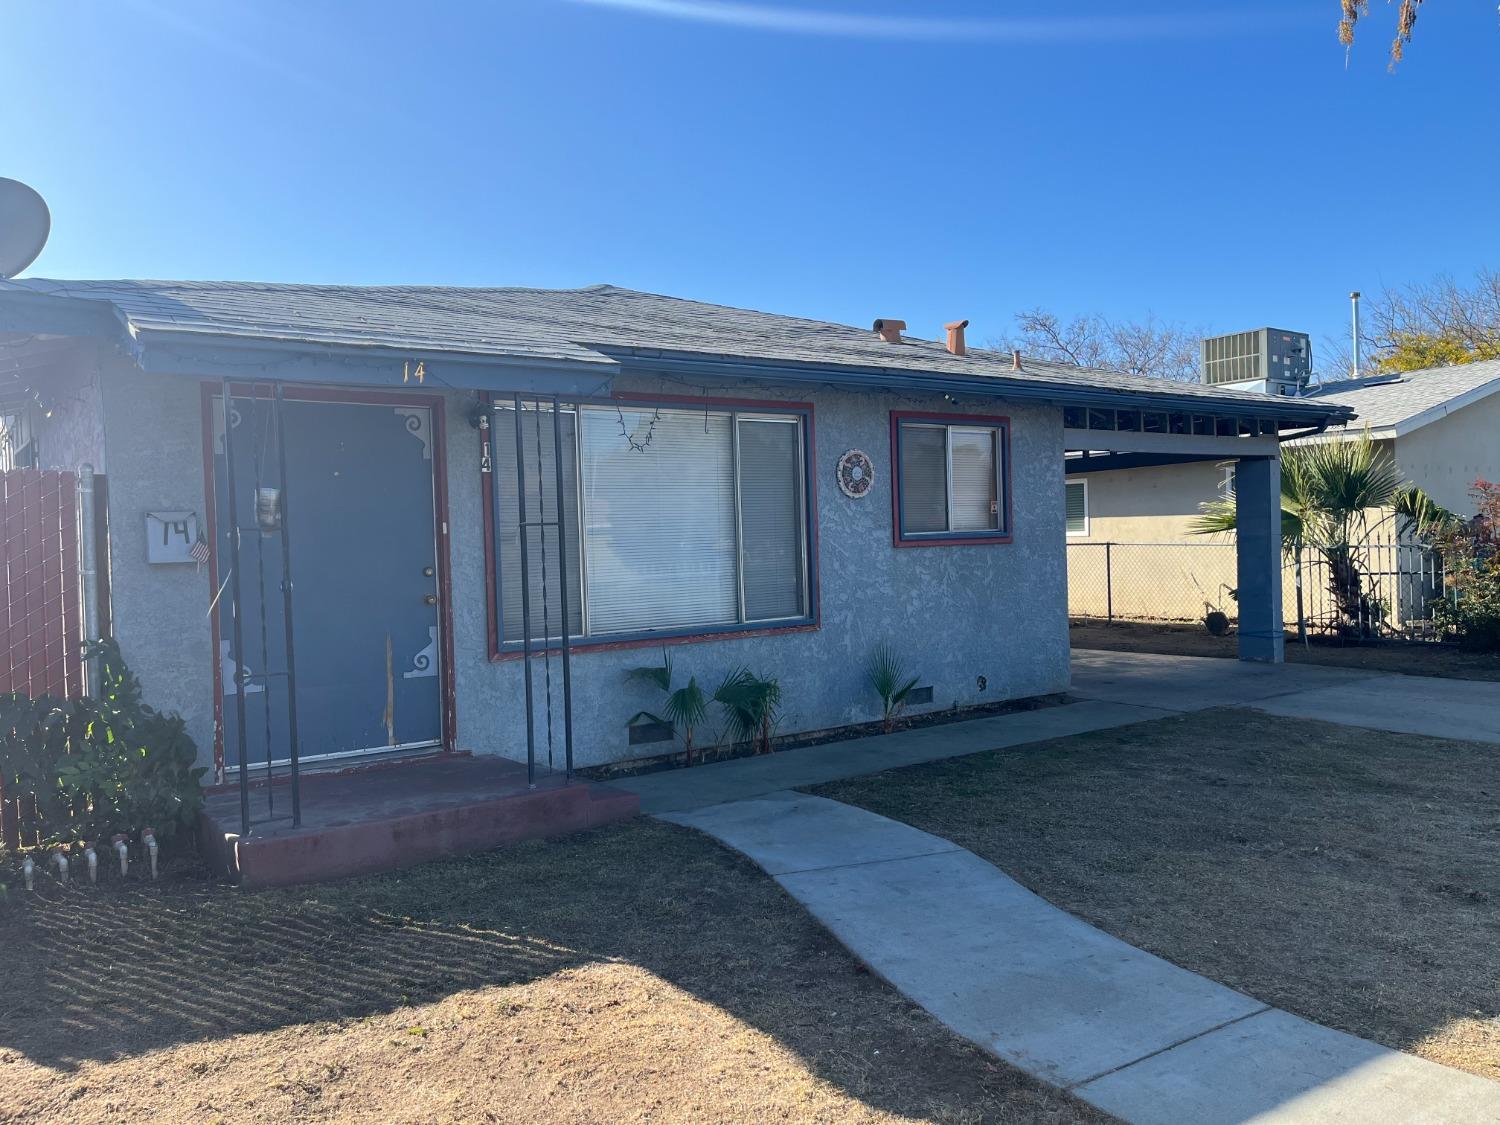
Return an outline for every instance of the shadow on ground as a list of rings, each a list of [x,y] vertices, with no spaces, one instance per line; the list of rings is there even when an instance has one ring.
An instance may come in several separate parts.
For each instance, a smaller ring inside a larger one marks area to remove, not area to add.
[[[474,990],[528,983],[581,967],[623,962],[641,968],[770,1036],[803,1060],[811,1073],[881,1111],[924,1118],[936,1106],[970,1107],[974,1119],[1049,1121],[1096,1119],[1090,1110],[962,1042],[867,972],[775,884],[744,860],[690,830],[639,820],[556,842],[532,844],[337,884],[250,893],[179,876],[161,883],[61,887],[49,883],[41,900],[12,893],[0,910],[0,939],[7,982],[0,1003],[0,1062],[10,1053],[62,1073],[174,1047],[329,1021],[333,1027]],[[238,1040],[225,1053],[251,1049]]]

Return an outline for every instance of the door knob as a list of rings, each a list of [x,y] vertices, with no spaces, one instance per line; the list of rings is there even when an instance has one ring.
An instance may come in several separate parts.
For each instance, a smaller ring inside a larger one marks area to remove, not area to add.
[[[424,604],[430,606],[437,606],[439,598],[434,594],[429,594],[423,597]]]

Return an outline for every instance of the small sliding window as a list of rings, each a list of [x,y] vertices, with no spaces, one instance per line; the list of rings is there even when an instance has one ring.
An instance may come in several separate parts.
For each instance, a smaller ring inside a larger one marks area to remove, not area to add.
[[[1009,428],[1008,419],[901,414],[892,415],[893,461],[896,467],[895,509],[896,543],[900,545],[1006,542],[1011,534],[1008,492]]]

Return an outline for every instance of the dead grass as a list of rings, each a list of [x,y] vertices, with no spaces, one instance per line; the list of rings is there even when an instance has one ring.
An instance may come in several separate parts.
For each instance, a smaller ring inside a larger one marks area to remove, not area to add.
[[[248,894],[181,875],[161,883],[48,889],[41,901],[11,892],[0,921],[0,1121],[176,1121],[837,1122],[1100,1122],[1105,1117],[961,1041],[867,972],[769,879],[747,862],[687,829],[639,821],[554,843],[529,845],[338,884]]]
[[[814,792],[868,808],[953,840],[990,860],[1048,900],[1135,945],[1297,1014],[1485,1077],[1500,1076],[1500,748],[1270,717],[1249,710],[1221,709],[826,785]]]
[[[1362,644],[1341,644],[1333,640],[1313,638],[1305,646],[1289,633],[1285,646],[1288,663],[1355,668],[1378,672],[1500,682],[1500,654],[1462,652],[1456,645],[1392,641]],[[1200,624],[1078,621],[1071,622],[1070,643],[1076,648],[1175,655],[1237,658],[1237,637],[1214,637]]]

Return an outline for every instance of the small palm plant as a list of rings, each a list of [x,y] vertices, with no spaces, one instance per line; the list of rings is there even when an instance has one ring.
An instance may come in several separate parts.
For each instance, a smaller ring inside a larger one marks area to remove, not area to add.
[[[908,696],[919,682],[920,676],[907,676],[904,663],[893,647],[887,642],[882,642],[875,649],[867,666],[866,673],[869,684],[881,699],[883,707],[882,728],[885,733],[891,733],[905,707]]]
[[[724,714],[726,731],[734,742],[751,742],[757,753],[770,753],[775,727],[779,718],[782,693],[780,682],[773,678],[761,679],[745,669],[729,672],[712,698],[720,704]]]
[[[685,753],[685,766],[693,766],[695,731],[707,717],[709,700],[693,676],[685,687],[672,689],[673,667],[670,657],[664,650],[662,664],[631,669],[627,676],[631,679],[644,681],[659,689],[667,696],[661,716],[647,711],[640,711],[629,720],[629,726],[642,719],[669,725],[682,741]]]

